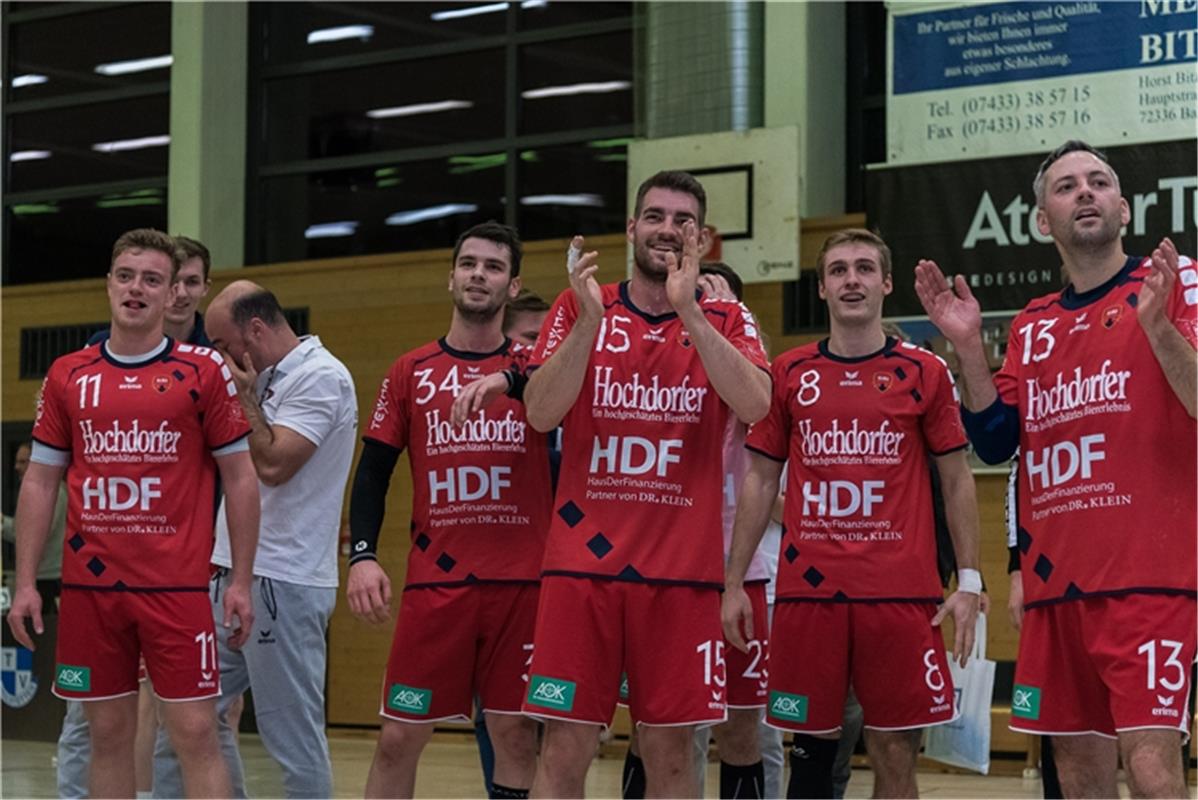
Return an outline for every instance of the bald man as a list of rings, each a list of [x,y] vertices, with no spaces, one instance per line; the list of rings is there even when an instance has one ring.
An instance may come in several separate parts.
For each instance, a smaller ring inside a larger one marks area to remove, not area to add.
[[[352,377],[344,365],[324,348],[318,336],[297,336],[288,324],[274,294],[249,281],[235,281],[211,301],[205,320],[208,336],[224,356],[239,394],[240,406],[252,429],[248,441],[261,493],[261,527],[254,567],[255,630],[240,651],[227,648],[220,632],[217,637],[221,671],[220,730],[223,751],[233,777],[234,797],[245,797],[243,772],[234,734],[226,719],[229,706],[247,689],[252,687],[258,730],[267,749],[281,767],[287,797],[332,797],[333,790],[324,714],[327,624],[334,607],[338,583],[337,550],[343,494],[354,449],[357,423],[357,404]],[[214,609],[218,609],[230,561],[229,540],[223,503],[217,518],[211,594]],[[168,753],[156,760],[154,796],[180,796]]]

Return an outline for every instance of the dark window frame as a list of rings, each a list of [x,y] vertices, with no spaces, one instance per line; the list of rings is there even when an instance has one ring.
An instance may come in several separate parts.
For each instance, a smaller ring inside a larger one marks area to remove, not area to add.
[[[4,130],[3,146],[0,155],[3,159],[3,209],[26,203],[75,199],[92,196],[119,193],[146,188],[167,188],[168,174],[141,179],[121,180],[63,186],[44,190],[9,191],[11,180],[12,118],[20,114],[170,94],[170,80],[116,88],[82,92],[34,100],[12,101],[13,52],[10,36],[11,26],[20,24],[138,5],[127,1],[75,2],[27,9],[14,2],[4,2],[4,12],[0,17],[0,42],[4,47],[2,70],[4,76],[2,117]],[[3,238],[3,256],[0,266],[0,285],[9,285],[11,274],[11,251],[12,235],[9,215],[3,212],[0,216],[0,234]]]
[[[480,36],[457,41],[395,48],[360,54],[309,59],[269,65],[261,48],[250,53],[247,99],[250,119],[247,135],[245,245],[245,264],[266,264],[268,216],[264,181],[272,177],[313,174],[332,170],[370,168],[484,152],[504,152],[504,190],[507,198],[519,197],[521,151],[588,140],[638,136],[637,93],[634,81],[633,115],[627,124],[582,128],[546,133],[520,134],[520,88],[519,57],[521,46],[626,31],[633,37],[634,63],[630,65],[635,76],[635,43],[640,27],[640,13],[634,5],[629,16],[552,27],[521,30],[518,25],[519,3],[513,3],[507,8],[504,34]],[[318,159],[304,159],[267,163],[266,125],[264,119],[266,87],[271,80],[366,66],[401,63],[439,56],[499,49],[504,49],[505,75],[505,120],[503,137]],[[264,42],[269,24],[267,4],[250,4],[250,40]],[[515,226],[519,223],[520,203],[506,202],[503,222]]]

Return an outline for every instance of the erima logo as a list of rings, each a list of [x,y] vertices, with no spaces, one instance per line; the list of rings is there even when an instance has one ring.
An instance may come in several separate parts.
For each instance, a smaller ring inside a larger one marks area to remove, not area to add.
[[[647,332],[642,335],[642,340],[647,341],[651,341],[659,343],[664,343],[668,340],[663,336],[664,328],[660,327],[658,328],[650,328]]]
[[[809,705],[807,696],[789,694],[776,691],[770,692],[769,713],[776,718],[802,723],[806,723]]]
[[[860,371],[846,371],[844,373],[844,379],[840,381],[839,385],[843,387],[846,386],[864,386],[863,382],[860,378]]]
[[[418,715],[427,715],[431,704],[431,690],[410,687],[399,684],[393,684],[388,691],[387,706],[392,709]]]
[[[61,689],[71,691],[90,691],[90,668],[60,664],[56,668],[56,685]]]
[[[546,677],[533,674],[530,684],[527,699],[529,704],[567,712],[572,710],[576,684],[574,682]]]
[[[135,376],[123,376],[123,380],[121,384],[119,384],[119,389],[124,390],[140,390],[142,387],[138,376],[134,375]]]
[[[1013,689],[1012,702],[1012,716],[1035,720],[1039,719],[1040,705],[1040,689],[1016,684]]]
[[[1076,316],[1074,325],[1069,329],[1068,334],[1088,330],[1091,326],[1085,322],[1088,312],[1086,312]]]
[[[1169,697],[1157,695],[1156,698],[1161,707],[1152,709],[1152,716],[1165,716],[1179,718],[1180,714],[1179,710],[1171,707],[1174,702],[1174,697]]]

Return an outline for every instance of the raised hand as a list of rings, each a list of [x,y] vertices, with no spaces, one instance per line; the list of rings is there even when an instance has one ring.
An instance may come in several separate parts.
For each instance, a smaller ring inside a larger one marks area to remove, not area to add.
[[[601,289],[596,277],[598,266],[598,251],[583,252],[585,241],[583,236],[576,236],[571,240],[571,250],[582,254],[576,256],[572,254],[568,255],[567,268],[570,283],[579,306],[580,316],[585,316],[596,320],[602,317],[604,313]]]
[[[1137,316],[1142,327],[1149,333],[1162,324],[1169,324],[1166,313],[1168,302],[1179,273],[1179,257],[1176,248],[1170,239],[1166,237],[1151,254],[1151,268],[1141,287],[1136,308]]]
[[[696,303],[695,296],[700,275],[699,266],[699,228],[694,222],[689,220],[683,224],[682,234],[683,242],[681,259],[669,252],[666,257],[668,270],[666,284],[667,297],[674,310],[681,313],[690,306]]]
[[[982,321],[979,303],[973,295],[963,276],[957,275],[951,285],[935,262],[927,259],[919,261],[915,269],[915,290],[925,311],[934,325],[957,347],[971,336],[980,335]]]
[[[502,372],[496,372],[475,380],[463,387],[454,401],[451,412],[451,421],[454,427],[459,427],[476,414],[493,400],[507,391],[509,385],[508,380]]]

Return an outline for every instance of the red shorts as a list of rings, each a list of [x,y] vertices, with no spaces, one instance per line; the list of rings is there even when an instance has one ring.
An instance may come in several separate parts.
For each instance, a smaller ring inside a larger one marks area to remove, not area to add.
[[[1120,731],[1155,728],[1189,731],[1188,703],[1191,668],[1196,654],[1196,599],[1192,596],[1135,594],[1118,597],[1086,598],[1026,609],[1020,638],[1010,725],[1011,730],[1040,734],[1072,734],[1093,733],[1113,737]]]
[[[390,719],[414,722],[471,721],[475,695],[485,711],[519,714],[527,676],[537,604],[538,586],[524,583],[485,583],[462,586],[418,588],[403,592],[381,698],[380,715]]]
[[[219,696],[220,684],[212,607],[206,591],[112,592],[64,588],[60,600],[56,674],[53,693],[61,698],[77,700],[102,699],[138,693],[139,659],[143,657],[157,697],[172,701],[204,699]]]
[[[752,605],[754,638],[746,640],[749,647],[748,654],[736,649],[725,639],[723,652],[725,660],[727,708],[762,708],[766,705],[768,677],[768,605],[766,595],[766,583],[748,583],[744,587]],[[630,691],[626,674],[621,677],[618,703],[628,707]]]
[[[748,653],[741,652],[725,641],[725,650],[727,677],[727,703],[729,708],[760,708],[765,706],[767,698],[769,639],[768,606],[766,595],[766,583],[745,584],[744,588],[752,604],[754,638],[746,640],[749,647]]]
[[[725,718],[725,688],[724,647],[720,621],[720,593],[715,589],[557,576],[543,578],[530,681],[523,711],[531,716],[610,725],[624,671],[632,688],[629,699],[630,715],[643,725],[681,725],[723,722]]]
[[[954,692],[940,628],[929,624],[936,611],[935,604],[910,602],[856,603],[782,601],[776,603],[772,635],[767,722],[776,728],[807,733],[831,733],[841,728],[847,689],[851,683],[863,709],[865,727],[882,730],[911,729],[950,722],[955,716]]]

